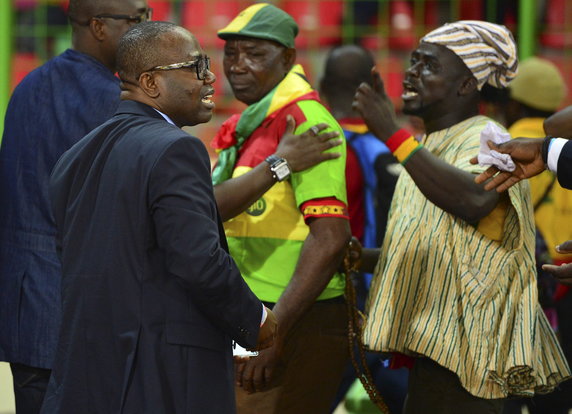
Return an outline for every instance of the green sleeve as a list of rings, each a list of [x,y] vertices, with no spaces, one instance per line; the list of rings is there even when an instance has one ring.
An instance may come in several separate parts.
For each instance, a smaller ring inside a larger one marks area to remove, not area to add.
[[[323,162],[307,170],[292,174],[291,181],[298,206],[309,200],[330,197],[334,197],[347,205],[345,173],[346,163],[346,144],[345,139],[341,145],[328,150],[328,152],[337,152],[341,154],[339,158]],[[344,136],[343,130],[334,118],[323,105],[316,101],[310,100],[297,102],[297,105],[304,114],[307,121],[297,126],[294,134],[300,134],[304,132],[309,128],[320,123],[326,123],[331,127],[322,132],[339,131],[340,137]]]

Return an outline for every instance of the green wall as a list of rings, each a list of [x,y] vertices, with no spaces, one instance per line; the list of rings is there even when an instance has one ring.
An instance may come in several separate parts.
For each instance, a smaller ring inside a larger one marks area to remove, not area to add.
[[[11,50],[12,46],[11,37],[12,10],[11,1],[5,0],[0,2],[0,143],[4,126],[4,116],[8,102],[10,93],[11,75]]]

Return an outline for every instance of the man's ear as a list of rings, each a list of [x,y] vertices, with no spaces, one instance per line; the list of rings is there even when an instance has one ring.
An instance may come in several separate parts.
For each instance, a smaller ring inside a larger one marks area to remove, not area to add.
[[[138,81],[140,87],[146,95],[153,99],[157,98],[160,94],[160,90],[159,86],[157,82],[157,78],[154,76],[154,72],[143,72],[140,76]]]
[[[474,76],[470,76],[465,79],[462,83],[459,89],[459,95],[462,96],[471,94],[477,90],[478,90],[478,83],[475,77]]]
[[[294,48],[287,48],[284,53],[283,56],[285,67],[288,68],[288,71],[292,68],[296,60],[296,49]]]
[[[92,34],[94,38],[101,42],[102,41],[104,40],[106,36],[105,31],[105,26],[103,20],[98,18],[92,18],[89,23],[89,29]]]
[[[320,93],[322,100],[324,99],[326,94],[325,92],[327,88],[328,83],[326,82],[325,77],[322,77],[319,82],[318,87],[318,92]]]

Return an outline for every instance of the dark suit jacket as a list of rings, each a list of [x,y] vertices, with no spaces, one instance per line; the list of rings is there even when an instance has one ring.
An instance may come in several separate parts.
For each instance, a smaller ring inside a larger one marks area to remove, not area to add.
[[[0,360],[42,368],[51,369],[55,355],[61,317],[60,313],[61,269],[56,252],[56,229],[51,213],[48,190],[50,173],[61,155],[90,131],[113,116],[119,104],[119,80],[103,63],[83,53],[69,49],[62,54],[50,60],[26,76],[15,89],[6,112],[0,157]]]
[[[63,318],[54,368],[42,412],[46,414],[131,413],[135,414],[234,413],[233,369],[231,337],[245,347],[255,346],[263,307],[243,280],[227,248],[212,189],[209,158],[202,142],[165,121],[154,109],[135,101],[123,101],[114,117],[90,133],[62,156],[51,175],[50,192],[58,233],[57,241],[63,268],[62,290]]]
[[[563,188],[572,189],[572,140],[564,145],[560,154],[558,161],[557,168],[557,172],[558,180],[560,184]]]

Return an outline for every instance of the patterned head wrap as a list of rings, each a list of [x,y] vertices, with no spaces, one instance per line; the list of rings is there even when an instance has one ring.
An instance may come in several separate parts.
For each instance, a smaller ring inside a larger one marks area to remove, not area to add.
[[[268,3],[259,3],[250,6],[241,12],[225,27],[218,31],[218,36],[222,39],[226,40],[234,36],[242,36],[275,41],[289,48],[294,48],[294,40],[299,31],[298,26],[294,20],[289,14],[278,8]]]
[[[459,56],[477,79],[479,91],[486,82],[497,88],[507,87],[509,82],[517,75],[518,61],[515,42],[511,32],[504,26],[481,21],[471,21],[467,20],[446,24],[429,33],[422,38],[421,42],[443,45]]]

